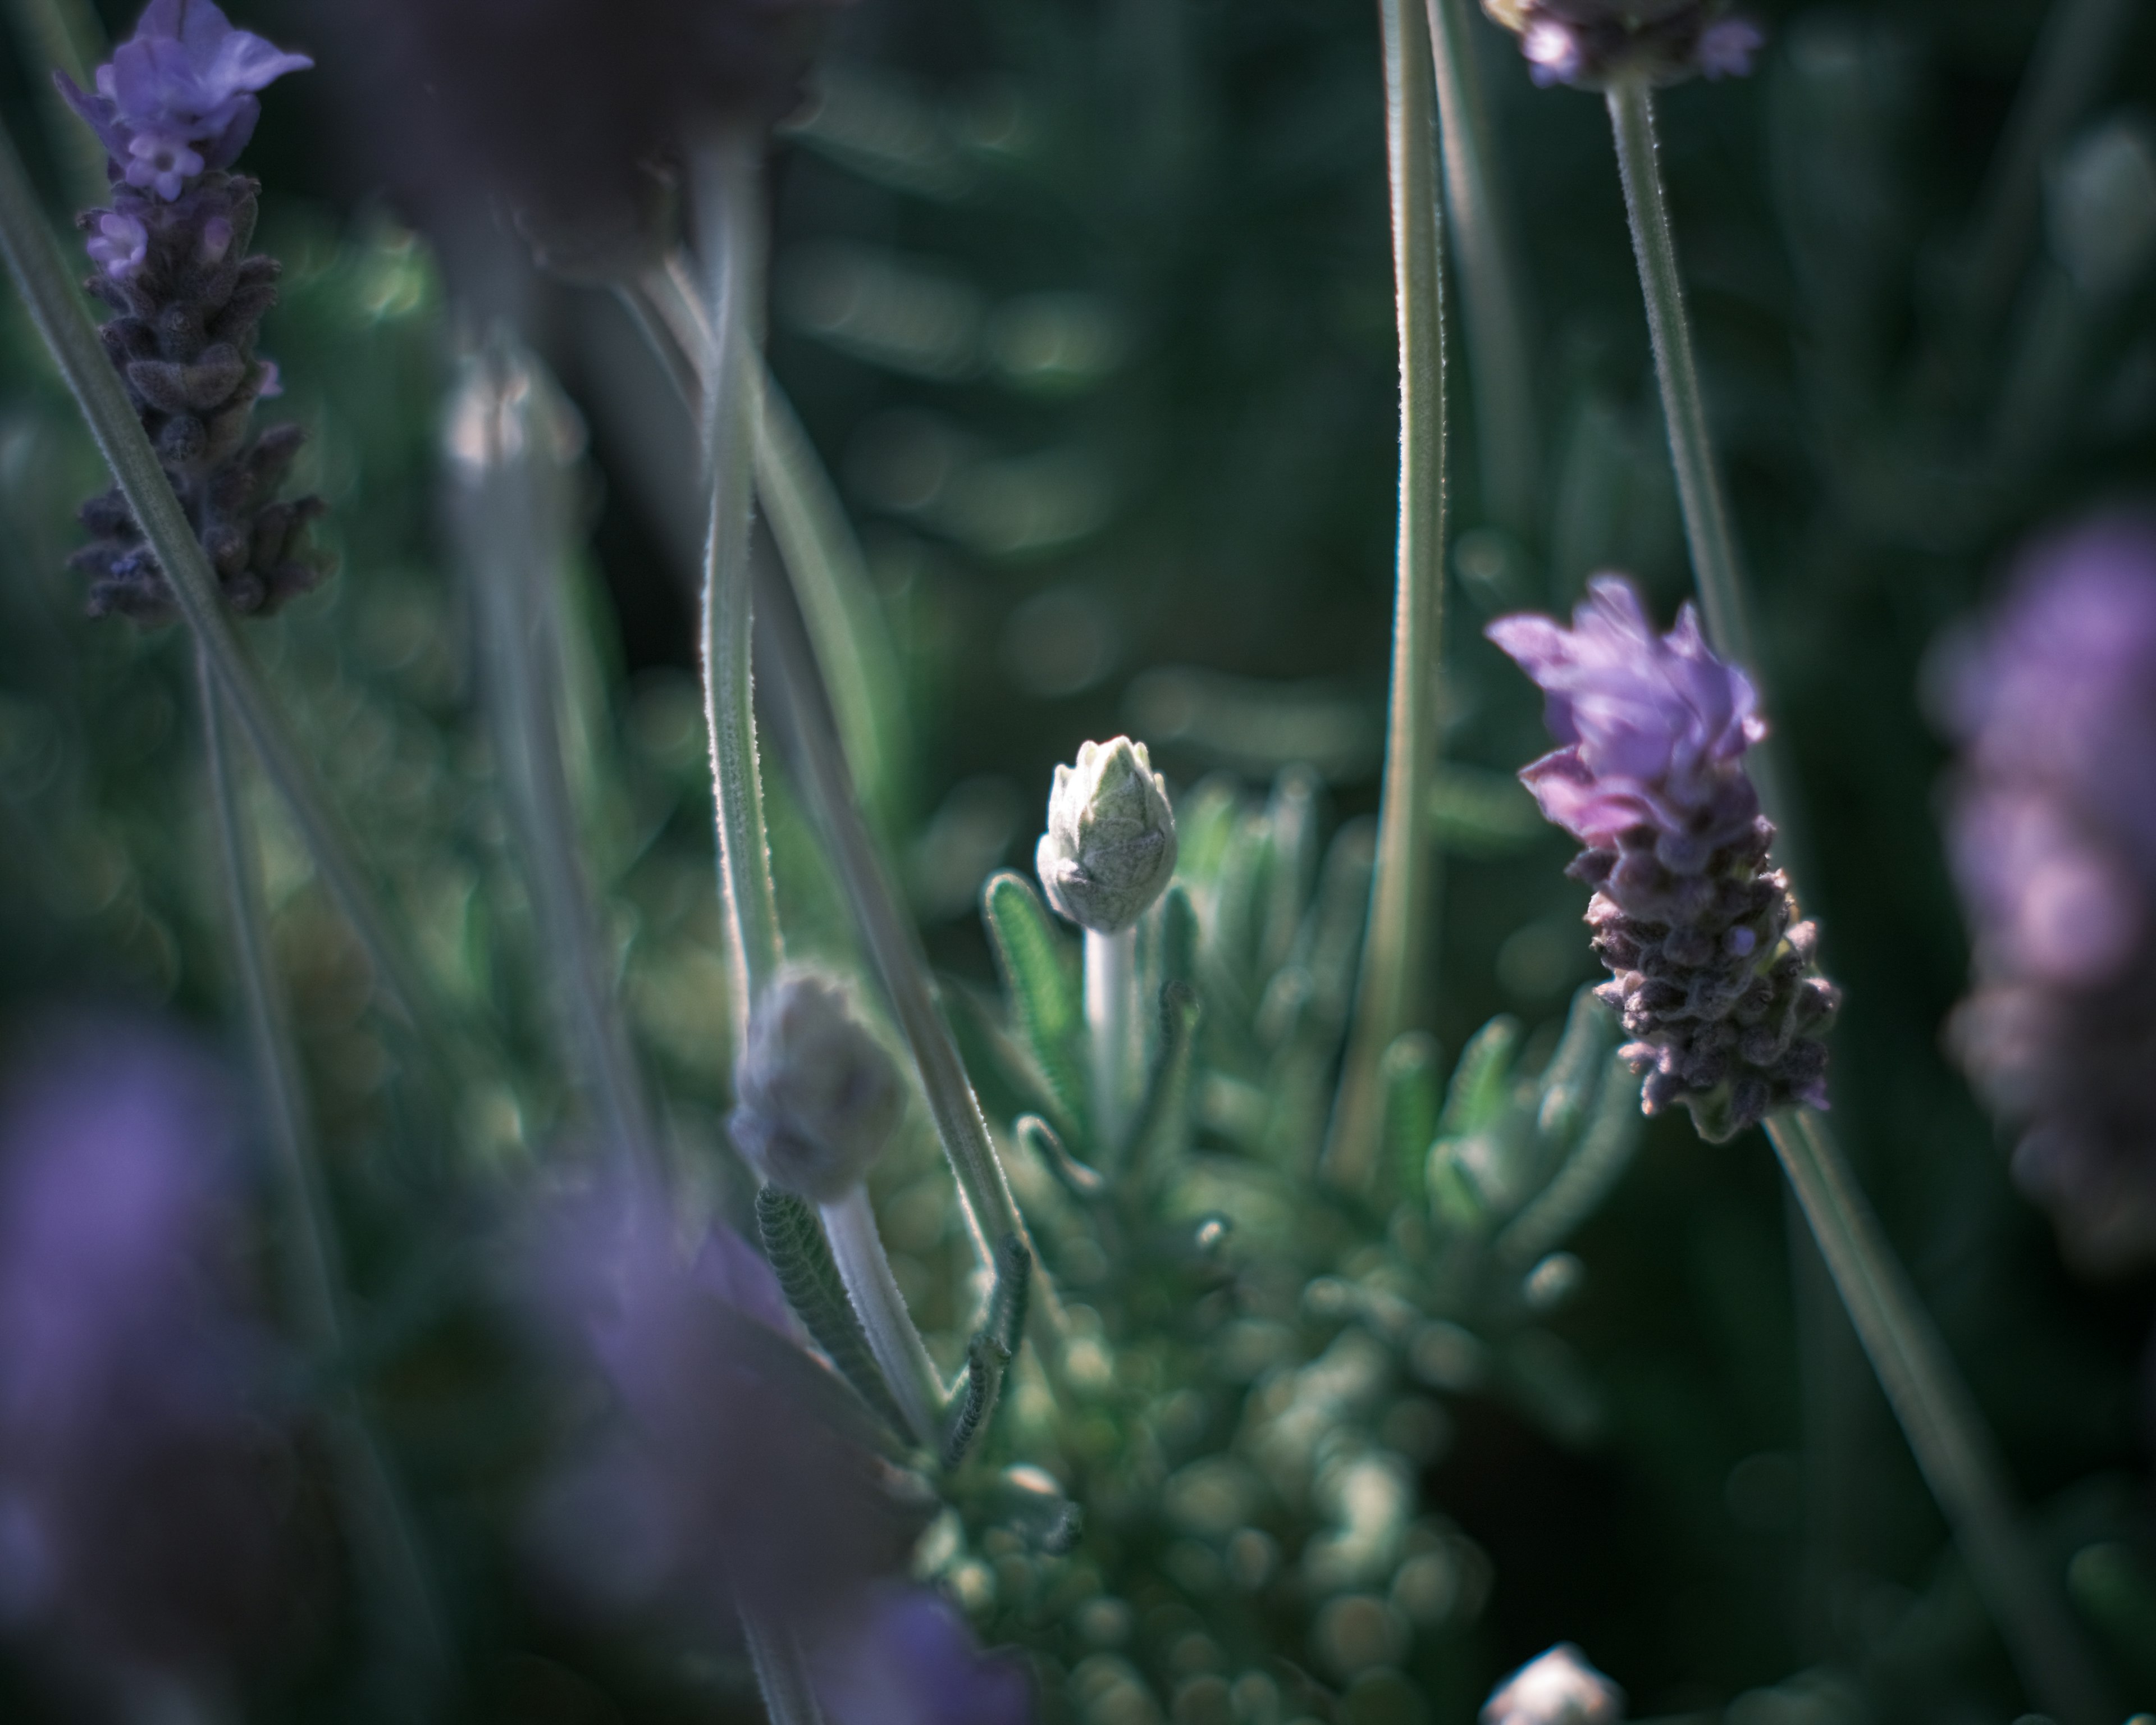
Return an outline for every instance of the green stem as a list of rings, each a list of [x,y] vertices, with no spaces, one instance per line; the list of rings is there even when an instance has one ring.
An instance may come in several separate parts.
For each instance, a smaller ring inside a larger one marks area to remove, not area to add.
[[[878,1363],[916,1441],[932,1450],[938,1443],[941,1389],[932,1360],[899,1290],[877,1228],[865,1184],[857,1184],[844,1198],[819,1208],[833,1257]]]
[[[103,203],[110,194],[103,145],[64,100],[44,72],[48,68],[65,73],[80,88],[92,88],[94,65],[103,58],[105,35],[87,0],[11,0],[27,66],[38,90],[55,155],[65,171],[71,198],[85,205]]]
[[[1537,533],[1540,458],[1525,295],[1522,290],[1513,225],[1494,162],[1488,114],[1476,69],[1466,0],[1425,0],[1433,55],[1449,235],[1457,273],[1472,382],[1482,505],[1491,518],[1523,539]]]
[[[2012,1484],[1984,1420],[1840,1152],[1825,1118],[1807,1108],[1779,1113],[1767,1122],[1767,1132],[1818,1242],[1867,1356],[2011,1654],[2031,1699],[2064,1725],[2107,1725],[2119,1716],[2015,1507]]]
[[[757,341],[764,244],[757,134],[739,126],[710,135],[696,154],[694,167],[714,340],[706,391],[706,451],[709,474],[710,514],[701,622],[706,705],[715,793],[721,888],[733,937],[730,944],[737,1047],[746,1034],[752,1009],[781,962],[782,950],[757,752],[752,670],[752,599],[750,557]]]
[[[105,353],[40,211],[12,140],[0,129],[0,244],[16,284],[171,586],[180,611],[261,764],[287,807],[313,861],[368,954],[384,992],[416,1028],[422,1045],[441,1050],[451,1045],[434,1028],[442,1021],[429,987],[381,910],[341,821],[227,614],[216,578]]]
[[[1401,376],[1401,467],[1395,602],[1388,732],[1375,870],[1349,1041],[1324,1161],[1329,1176],[1348,1188],[1366,1188],[1375,1172],[1381,1105],[1380,1062],[1395,1037],[1419,1025],[1431,978],[1437,850],[1428,839],[1428,812],[1440,740],[1437,708],[1443,584],[1445,413],[1440,225],[1433,122],[1433,75],[1426,14],[1413,0],[1381,0],[1390,189]]]
[[[242,809],[238,772],[223,710],[227,701],[215,682],[207,652],[199,652],[198,680],[227,896],[227,911],[254,1067],[264,1096],[284,1204],[287,1302],[304,1342],[317,1361],[338,1364],[346,1353],[344,1279],[330,1209],[308,1123],[298,1056],[281,988],[273,969],[256,853]],[[334,1390],[329,1411],[331,1448],[355,1520],[355,1541],[372,1576],[393,1640],[383,1659],[385,1669],[431,1688],[446,1674],[448,1647],[412,1518],[354,1388]]]
[[[825,1717],[815,1695],[809,1666],[792,1628],[773,1620],[760,1609],[744,1601],[738,1603],[740,1617],[770,1725],[824,1725]]]
[[[1818,1113],[1805,1109],[1774,1117],[1768,1132],[1890,1404],[1998,1623],[2030,1693],[2069,1725],[2099,1725],[2105,1717],[2093,1666],[2022,1533],[2010,1483],[1979,1411]],[[1611,86],[1609,103],[1695,578],[1712,639],[1723,656],[1755,668],[1758,663],[1723,492],[1706,419],[1656,151],[1651,95],[1645,85],[1632,80]],[[1764,752],[1753,766],[1763,803],[1779,822],[1789,809]]]
[[[614,1147],[641,1159],[655,1150],[644,1085],[619,1004],[614,965],[606,955],[603,907],[589,880],[563,760],[559,590],[564,572],[565,527],[560,511],[570,454],[564,449],[566,407],[535,360],[502,331],[469,358],[450,412],[447,451],[454,480],[454,522],[475,602],[496,748],[518,834],[547,962],[552,968],[565,1044],[577,1065],[578,1081]]]
[[[1142,1025],[1140,1015],[1136,926],[1108,935],[1088,929],[1084,935],[1084,1000],[1088,1033],[1091,1105],[1096,1156],[1104,1168],[1115,1168],[1125,1154],[1142,1068]]]

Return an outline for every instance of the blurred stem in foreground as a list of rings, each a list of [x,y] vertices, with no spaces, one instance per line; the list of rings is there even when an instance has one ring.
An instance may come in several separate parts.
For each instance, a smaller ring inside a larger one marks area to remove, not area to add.
[[[93,86],[93,67],[105,57],[105,39],[102,26],[87,0],[8,0],[28,69],[48,120],[47,134],[67,180],[69,198],[88,203],[101,202],[107,193],[106,155],[102,142],[84,126],[51,82],[49,73],[58,69],[85,90]]]
[[[792,1627],[771,1620],[761,1612],[744,1605],[741,1615],[751,1659],[771,1725],[824,1725],[825,1716],[815,1695],[808,1663]]]
[[[560,714],[562,691],[559,603],[566,547],[562,491],[572,478],[574,432],[568,410],[533,358],[502,329],[466,358],[449,415],[444,449],[451,467],[454,522],[475,605],[496,754],[512,812],[566,1050],[576,1064],[577,1085],[598,1117],[613,1153],[644,1161],[656,1153],[645,1089],[621,1012],[603,902],[589,880],[563,760]]]
[[[1456,270],[1471,378],[1481,506],[1490,519],[1525,541],[1537,537],[1541,459],[1525,299],[1510,208],[1495,166],[1486,105],[1476,65],[1467,0],[1427,0],[1451,254]]]
[[[0,248],[23,297],[172,590],[176,602],[225,699],[289,811],[308,853],[369,957],[378,985],[413,1028],[418,1046],[454,1069],[465,1050],[452,1040],[433,990],[377,901],[346,827],[227,613],[217,580],[93,326],[43,215],[12,139],[0,128]]]
[[[1439,850],[1429,839],[1429,809],[1440,740],[1437,708],[1444,569],[1444,382],[1441,230],[1433,121],[1433,70],[1426,13],[1414,0],[1381,0],[1390,193],[1401,374],[1401,464],[1395,603],[1387,742],[1373,883],[1348,1049],[1323,1160],[1329,1178],[1349,1189],[1367,1189],[1377,1171],[1383,1056],[1398,1035],[1419,1028],[1435,959],[1431,945]]]
[[[1768,1132],[1881,1384],[2000,1630],[2030,1697],[2066,1725],[2107,1725],[2101,1681],[2076,1629],[2024,1532],[2009,1482],[1982,1418],[1865,1200],[1824,1117],[1807,1108],[1772,1116]],[[1696,583],[1716,650],[1757,675],[1758,664],[1726,502],[1706,416],[1658,159],[1650,88],[1635,78],[1611,85],[1608,100]],[[1763,750],[1754,768],[1764,807],[1779,825],[1787,822],[1789,803],[1774,757]]]
[[[354,1546],[373,1590],[385,1635],[379,1670],[405,1711],[424,1718],[449,1672],[450,1655],[425,1562],[403,1497],[367,1418],[357,1388],[342,1380],[348,1368],[343,1274],[331,1212],[310,1128],[300,1065],[282,988],[274,971],[257,855],[243,809],[239,774],[220,691],[205,652],[198,651],[198,683],[217,822],[229,928],[251,1054],[275,1155],[283,1207],[282,1254],[288,1312],[318,1370],[336,1386],[326,1396],[331,1455],[340,1476]]]

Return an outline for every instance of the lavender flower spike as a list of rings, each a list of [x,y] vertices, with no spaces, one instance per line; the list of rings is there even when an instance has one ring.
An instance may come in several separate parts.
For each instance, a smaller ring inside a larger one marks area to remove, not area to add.
[[[1951,861],[1973,924],[1975,986],[1950,1027],[1953,1050],[1994,1109],[2020,1130],[2012,1168],[2018,1183],[2052,1211],[2069,1253],[2091,1270],[2119,1270],[2156,1259],[2156,518],[2115,516],[2085,525],[2035,549],[1983,634],[1948,653],[1940,678],[1946,726],[1964,746],[1948,834]]]
[[[1546,616],[1500,618],[1486,633],[1545,691],[1547,725],[1560,746],[1520,773],[1546,816],[1586,846],[1568,872],[1596,888],[1587,914],[1596,952],[1614,976],[1600,991],[1635,1040],[1623,1051],[1647,1077],[1643,1105],[1650,1114],[1676,1101],[1689,1108],[1702,1137],[1719,1142],[1789,1103],[1825,1106],[1824,1034],[1839,1004],[1839,993],[1815,970],[1815,927],[1799,921],[1785,875],[1766,866],[1773,834],[1741,757],[1766,732],[1750,680],[1708,648],[1690,604],[1669,634],[1658,637],[1631,583],[1607,574],[1594,579],[1569,629]]]
[[[312,67],[305,55],[283,52],[250,32],[235,29],[211,0],[151,0],[131,39],[117,46],[111,62],[96,69],[94,94],[82,90],[62,73],[54,80],[74,110],[95,131],[111,158],[111,177],[172,203],[189,180],[208,171],[228,167],[252,135],[260,111],[254,94],[285,73]]]
[[[253,91],[311,62],[233,28],[209,0],[152,0],[133,35],[96,74],[95,96],[59,78],[62,91],[110,152],[113,206],[79,218],[96,272],[86,285],[116,315],[100,329],[105,345],[234,609],[264,614],[325,578],[328,562],[305,545],[306,525],[323,511],[319,500],[275,498],[303,439],[298,427],[280,426],[248,443],[254,403],[277,392],[275,364],[254,354],[256,326],[276,299],[277,261],[247,252],[256,217],[256,182],[225,172],[252,131],[259,110]],[[94,541],[69,560],[90,578],[90,609],[152,622],[167,620],[175,608],[168,583],[116,488],[86,503],[80,514]]]

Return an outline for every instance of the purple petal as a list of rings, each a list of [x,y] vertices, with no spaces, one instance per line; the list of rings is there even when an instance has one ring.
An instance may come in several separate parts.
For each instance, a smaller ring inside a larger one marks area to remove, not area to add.
[[[92,129],[109,154],[116,160],[127,154],[127,134],[118,122],[116,106],[109,97],[94,95],[80,89],[64,72],[54,72],[54,83],[74,111]]]
[[[281,51],[264,39],[245,31],[234,31],[224,39],[213,62],[203,74],[203,85],[221,97],[237,93],[258,91],[286,73],[311,69],[315,63],[305,54]]]

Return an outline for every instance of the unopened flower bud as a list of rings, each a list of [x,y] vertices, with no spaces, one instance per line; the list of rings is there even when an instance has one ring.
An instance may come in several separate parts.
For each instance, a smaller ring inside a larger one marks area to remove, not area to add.
[[[737,1077],[737,1105],[728,1120],[734,1142],[764,1180],[819,1204],[835,1202],[859,1183],[891,1138],[904,1108],[905,1088],[893,1059],[863,1023],[844,985],[816,970],[782,970],[756,1008]]]
[[[1623,1691],[1586,1661],[1578,1646],[1562,1642],[1517,1671],[1493,1692],[1480,1715],[1481,1725],[1616,1725],[1625,1712]]]
[[[1036,866],[1044,889],[1055,909],[1065,918],[1097,933],[1117,933],[1132,926],[1167,888],[1175,869],[1178,850],[1173,814],[1162,777],[1152,770],[1145,745],[1120,737],[1106,744],[1088,742],[1081,747],[1075,766],[1057,766],[1049,803],[1046,830],[1036,849]]]

